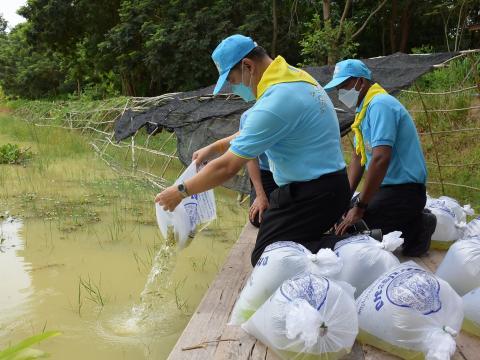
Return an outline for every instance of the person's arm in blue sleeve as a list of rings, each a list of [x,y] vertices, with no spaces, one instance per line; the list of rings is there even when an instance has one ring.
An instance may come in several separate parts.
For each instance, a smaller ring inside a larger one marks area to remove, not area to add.
[[[369,116],[371,132],[372,154],[362,191],[359,195],[360,201],[368,204],[380,187],[387,172],[391,157],[392,148],[395,140],[397,129],[396,117],[392,108],[380,102],[371,105],[373,105],[369,110]],[[354,207],[348,211],[344,219],[336,229],[336,234],[340,235],[344,234],[349,227],[357,222],[363,217],[365,210],[358,207]]]
[[[249,119],[240,133],[232,142],[229,150],[225,154],[210,162],[195,175],[184,183],[189,195],[197,194],[211,189],[222,184],[236,174],[246,163],[246,162],[255,158],[289,133],[289,126],[280,118],[274,114],[268,111],[255,111],[250,114]],[[159,193],[154,200],[164,207],[165,210],[173,211],[182,199],[182,195],[178,190],[176,186],[172,186]]]

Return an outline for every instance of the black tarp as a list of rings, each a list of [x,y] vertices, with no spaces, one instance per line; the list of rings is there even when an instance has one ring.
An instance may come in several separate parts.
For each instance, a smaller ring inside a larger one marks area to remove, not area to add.
[[[149,133],[162,130],[175,131],[177,138],[177,147],[179,157],[183,164],[188,164],[194,151],[215,141],[238,131],[240,115],[251,106],[239,98],[225,95],[231,91],[227,86],[221,95],[216,97],[211,96],[213,89],[213,85],[202,89],[176,94],[163,105],[153,107],[141,112],[128,110],[115,122],[115,139],[119,141],[131,136],[144,126]],[[379,83],[388,91],[394,95],[401,89],[409,86],[418,78],[433,68],[433,66],[446,61],[459,53],[446,53],[413,55],[397,53],[393,55],[362,60],[372,71],[373,80]],[[338,101],[337,95],[334,91],[329,94],[337,111],[340,129],[343,134],[347,133],[352,122],[354,114]],[[306,67],[306,69],[321,85],[325,85],[332,78],[334,66]],[[247,178],[243,176],[235,179],[226,186],[245,192],[248,191],[249,186]]]

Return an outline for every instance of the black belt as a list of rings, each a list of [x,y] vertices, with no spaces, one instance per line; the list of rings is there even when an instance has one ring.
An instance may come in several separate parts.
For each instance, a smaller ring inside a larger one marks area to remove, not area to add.
[[[320,183],[332,177],[341,176],[346,176],[347,174],[346,168],[341,169],[341,170],[330,173],[325,174],[320,176],[320,177],[308,181],[300,182],[294,182],[284,185],[285,186],[289,186],[292,188],[296,189],[300,188],[307,191],[312,188],[314,188]]]

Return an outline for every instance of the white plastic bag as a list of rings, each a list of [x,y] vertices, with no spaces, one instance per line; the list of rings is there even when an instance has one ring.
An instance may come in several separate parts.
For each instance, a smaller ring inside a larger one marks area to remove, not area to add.
[[[461,296],[475,288],[480,287],[480,235],[462,239],[454,243],[450,248],[436,271],[436,275],[448,282],[457,292]]]
[[[446,249],[455,241],[463,236],[466,224],[466,215],[474,214],[469,204],[462,207],[455,199],[446,196],[442,196],[437,199],[429,197],[427,199],[426,207],[436,216],[437,220],[436,228],[432,236],[432,248]]]
[[[446,196],[440,196],[438,199],[442,201],[449,207],[453,210],[457,219],[461,222],[465,223],[466,221],[466,216],[469,215],[473,215],[474,212],[470,204],[467,204],[463,206],[461,206],[459,202],[456,200],[450,197]]]
[[[312,254],[310,251],[300,244],[288,241],[280,241],[272,244],[266,247],[262,255],[255,266],[238,299],[232,311],[229,325],[240,325],[249,319],[252,315],[274,292],[284,281],[300,274],[306,271],[319,275],[325,275],[329,276],[340,271],[342,264],[341,260],[329,249],[322,249],[316,254]]]
[[[465,230],[465,236],[468,237],[476,236],[480,236],[480,217],[477,217],[469,222],[466,227]]]
[[[350,351],[358,331],[358,324],[353,296],[353,288],[346,283],[336,281],[309,273],[305,273],[285,281],[275,292],[253,315],[242,327],[247,332],[261,341],[270,348],[276,352],[281,359],[316,359],[320,358],[333,359],[340,358]]]
[[[384,241],[380,242],[366,235],[357,235],[350,237],[338,242],[334,248],[335,253],[343,260],[343,267],[339,274],[335,275],[335,279],[341,280],[347,282],[356,288],[355,296],[357,297],[374,281],[381,275],[390,269],[401,264],[396,256],[391,253],[404,243],[399,230],[382,236]]]
[[[172,234],[180,249],[186,247],[199,229],[199,227],[206,224],[216,218],[216,212],[215,199],[213,189],[205,192],[188,197],[182,200],[173,212],[166,211],[156,202],[156,210],[157,222],[163,237],[168,240]],[[197,168],[195,162],[192,162],[184,172],[177,180],[174,184],[178,184],[191,178],[197,173]]]
[[[368,287],[356,301],[360,331],[358,339],[362,342],[378,347],[405,359],[414,357],[423,354],[426,360],[447,360],[454,354],[456,346],[455,338],[460,330],[463,318],[462,300],[449,284],[416,264],[412,260],[398,266],[379,277],[372,285]]]
[[[476,336],[480,337],[480,287],[471,291],[462,297],[465,317],[462,329]]]

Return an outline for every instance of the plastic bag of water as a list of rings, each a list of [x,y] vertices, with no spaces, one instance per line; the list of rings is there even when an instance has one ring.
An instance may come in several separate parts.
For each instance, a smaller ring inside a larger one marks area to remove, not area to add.
[[[345,281],[354,286],[356,290],[355,295],[357,297],[374,281],[381,275],[390,269],[401,264],[396,256],[391,253],[404,243],[401,237],[401,232],[396,231],[385,235],[384,234],[382,243],[366,235],[357,235],[350,237],[338,242],[334,248],[335,253],[342,259],[343,263],[342,271],[333,278],[340,280]]]
[[[436,275],[448,282],[457,292],[461,296],[474,289],[480,286],[480,235],[475,236],[469,236],[461,239],[453,244],[448,251],[436,271]]]
[[[229,325],[240,325],[249,319],[252,315],[284,281],[306,271],[319,275],[332,275],[340,271],[342,264],[341,260],[329,249],[321,249],[317,254],[313,254],[299,243],[282,241],[274,243],[266,247],[261,257],[254,268],[237,301],[232,312]]]
[[[156,212],[157,222],[163,237],[169,241],[175,240],[179,247],[181,249],[187,246],[201,227],[207,224],[211,221],[216,218],[216,210],[215,199],[213,189],[202,193],[190,196],[182,200],[180,204],[172,212],[166,211],[157,203],[155,204],[156,208]],[[177,180],[174,184],[178,184],[191,178],[197,173],[197,167],[193,161]]]
[[[429,197],[427,199],[426,208],[430,210],[437,218],[437,224],[434,232],[432,235],[432,248],[446,249],[455,241],[462,237],[463,235],[466,224],[466,215],[472,215],[473,211],[470,205],[461,206],[455,199],[446,196],[442,196],[437,199]]]
[[[480,337],[480,287],[471,291],[462,297],[463,307],[465,316],[463,324],[462,329],[469,333],[474,335]]]
[[[348,284],[310,273],[305,273],[285,281],[274,293],[253,315],[241,328],[261,341],[276,353],[282,359],[337,359],[342,357],[350,351],[358,331],[358,325],[353,296],[353,288]]]
[[[363,343],[369,344],[406,359],[414,358],[418,356],[427,360],[447,360],[454,354],[456,346],[455,338],[461,328],[463,317],[462,300],[449,284],[418,265],[411,260],[392,269],[381,276],[363,292],[356,302],[360,330],[358,339]]]

